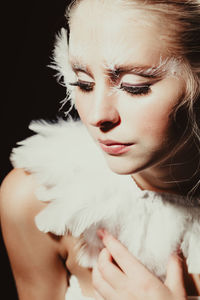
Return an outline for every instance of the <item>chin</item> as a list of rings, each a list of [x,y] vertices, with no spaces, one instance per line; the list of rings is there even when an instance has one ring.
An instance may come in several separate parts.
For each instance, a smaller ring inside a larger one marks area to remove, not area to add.
[[[160,158],[158,161],[157,157],[151,156],[145,157],[140,155],[140,156],[135,157],[115,156],[111,156],[105,155],[105,159],[108,166],[114,173],[121,175],[132,175],[145,170],[153,167],[160,163]]]
[[[112,171],[117,174],[122,175],[131,175],[140,171],[143,169],[141,166],[133,164],[133,162],[130,163],[130,161],[128,162],[118,157],[112,157],[112,159],[108,158],[106,158],[106,161],[108,166],[111,170]]]

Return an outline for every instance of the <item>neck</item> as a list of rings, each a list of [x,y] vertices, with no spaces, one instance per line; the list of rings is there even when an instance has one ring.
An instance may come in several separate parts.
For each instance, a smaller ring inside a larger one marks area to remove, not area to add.
[[[158,165],[151,167],[132,175],[132,177],[140,188],[146,190],[151,190],[159,192],[163,192],[172,193],[183,195],[187,195],[196,185],[200,178],[199,163],[199,153],[195,147],[190,146],[173,156],[173,159],[169,158]],[[200,195],[200,188],[198,188],[195,193],[195,195]]]

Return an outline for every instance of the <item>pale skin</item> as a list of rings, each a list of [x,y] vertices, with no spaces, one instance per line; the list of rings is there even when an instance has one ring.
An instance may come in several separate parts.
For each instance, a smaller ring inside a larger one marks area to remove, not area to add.
[[[200,276],[196,274],[190,276],[185,270],[184,273],[185,280],[183,285],[183,275],[182,261],[177,254],[173,254],[169,262],[167,270],[167,277],[169,283],[161,284],[156,277],[154,276],[127,251],[120,242],[110,235],[103,239],[105,247],[99,256],[97,267],[93,271],[79,267],[75,261],[74,245],[78,242],[70,236],[57,237],[52,235],[41,233],[37,228],[34,222],[34,216],[46,205],[37,200],[34,194],[36,184],[32,176],[19,169],[14,169],[5,179],[1,188],[1,202],[0,200],[1,226],[5,243],[10,260],[20,300],[34,300],[38,299],[49,300],[64,300],[68,284],[67,279],[68,271],[77,276],[84,295],[100,299],[105,296],[105,299],[112,299],[113,294],[107,298],[109,291],[105,290],[105,286],[113,290],[112,283],[120,278],[114,293],[121,295],[124,291],[124,285],[127,286],[127,294],[124,295],[123,299],[142,299],[151,292],[153,298],[158,295],[159,296],[159,300],[183,299],[183,293],[187,292],[188,295],[200,295]],[[123,264],[128,264],[133,271],[133,277],[128,276],[126,271],[120,271],[110,259],[111,255],[122,269]],[[140,278],[140,285],[135,284],[135,275],[139,281],[138,273],[143,275]],[[134,285],[134,292],[139,296],[136,298],[132,290]],[[158,282],[160,287],[158,294],[157,286]],[[151,285],[151,290],[147,289],[148,284]],[[144,295],[139,293],[142,288]],[[123,287],[122,284],[121,277],[123,277]],[[123,262],[119,259],[123,257]],[[99,281],[99,277],[104,279]],[[134,282],[130,279],[134,277]],[[108,277],[112,277],[111,281]],[[176,282],[176,286],[172,285]]]
[[[115,173],[131,175],[141,188],[155,190],[177,192],[177,185],[172,183],[169,172],[169,168],[165,167],[171,153],[170,147],[165,150],[169,143],[169,138],[174,143],[171,136],[171,125],[169,121],[169,115],[173,107],[182,96],[184,92],[184,83],[180,76],[169,73],[155,79],[132,73],[126,70],[114,82],[110,79],[108,70],[115,65],[116,60],[124,65],[144,66],[153,67],[159,64],[161,55],[164,58],[166,45],[159,39],[160,31],[154,26],[146,28],[142,27],[140,22],[133,22],[133,30],[130,34],[130,23],[128,26],[128,16],[122,15],[121,10],[105,14],[104,8],[100,6],[96,8],[96,14],[89,15],[88,11],[92,0],[85,0],[71,21],[70,54],[69,58],[77,78],[77,82],[83,85],[75,87],[76,107],[82,120],[97,143],[99,138],[113,139],[126,143],[134,142],[134,147],[124,155],[117,157],[104,153],[108,165]],[[99,255],[96,267],[92,270],[79,267],[75,260],[76,253],[74,249],[77,240],[70,236],[57,237],[51,234],[40,233],[34,222],[35,215],[48,204],[40,203],[34,193],[37,185],[33,176],[20,169],[16,169],[10,173],[4,181],[1,190],[0,214],[2,230],[14,275],[20,300],[64,300],[68,284],[68,276],[69,272],[76,275],[84,295],[97,299],[112,300],[122,299],[127,300],[181,300],[186,299],[187,295],[200,295],[200,275],[196,274],[190,275],[183,269],[183,260],[178,253],[173,253],[169,259],[166,281],[163,283],[146,269],[117,239],[104,230],[97,233],[102,240],[105,247]],[[117,89],[121,86],[150,86],[146,93],[132,95],[123,89]],[[125,49],[132,49],[131,54],[124,57]],[[188,149],[187,147],[179,156],[180,162]],[[180,170],[174,169],[175,174],[179,174]],[[92,30],[86,25],[92,23]],[[95,36],[95,43],[89,43]],[[86,12],[88,23],[84,22],[85,18]],[[86,87],[91,87],[92,82],[92,88],[89,92]],[[189,170],[186,164],[184,171]]]
[[[198,162],[186,164],[188,157],[188,152],[192,153],[187,144],[175,161],[178,168],[170,164],[174,147],[177,143],[178,136],[174,136],[174,128],[170,121],[170,115],[174,107],[184,95],[185,85],[181,71],[181,67],[176,67],[174,72],[172,67],[165,66],[167,71],[156,76],[149,76],[149,68],[158,68],[162,62],[172,58],[166,55],[167,46],[165,40],[160,37],[165,35],[163,31],[157,23],[146,26],[140,13],[131,14],[131,22],[129,15],[123,14],[120,8],[114,13],[109,9],[96,4],[96,14],[87,15],[88,22],[85,22],[85,13],[89,10],[90,0],[85,0],[77,9],[71,19],[71,33],[69,47],[69,59],[77,78],[72,84],[77,84],[75,92],[75,104],[81,118],[96,143],[99,145],[99,140],[113,140],[123,143],[133,143],[130,151],[120,156],[110,155],[104,151],[105,158],[110,168],[115,172],[121,174],[130,174],[143,189],[150,189],[180,193],[172,179],[173,172],[173,179],[181,180],[180,176],[192,174]],[[91,39],[95,39],[94,43],[90,43]],[[104,22],[100,22],[103,16]],[[140,75],[137,70],[140,69]]]
[[[164,284],[154,276],[137,260],[128,252],[126,248],[107,232],[103,230],[99,230],[99,234],[105,246],[105,248],[100,252],[98,263],[93,272],[93,282],[97,292],[96,299],[128,299],[148,299],[152,300],[163,299],[161,300],[173,299],[180,300],[187,299],[186,291],[184,285],[182,266],[181,258],[175,253],[170,257],[167,270],[167,276]],[[117,265],[113,264],[112,259],[114,259]]]

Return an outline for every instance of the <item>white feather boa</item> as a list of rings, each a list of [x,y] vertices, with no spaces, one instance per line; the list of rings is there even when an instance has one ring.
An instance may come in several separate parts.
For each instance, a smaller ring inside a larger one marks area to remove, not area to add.
[[[76,237],[81,236],[85,244],[79,254],[79,263],[85,267],[92,267],[102,246],[101,242],[96,234],[97,228],[102,227],[112,233],[143,263],[154,273],[162,279],[165,279],[166,267],[169,255],[181,242],[181,248],[186,258],[190,273],[200,273],[200,206],[189,205],[186,198],[168,194],[161,194],[150,191],[142,191],[138,188],[129,175],[118,175],[109,170],[105,162],[101,151],[93,141],[80,121],[76,122],[72,121],[68,122],[61,121],[56,124],[49,124],[44,122],[32,123],[30,127],[37,134],[19,143],[20,147],[14,149],[11,156],[11,161],[15,167],[25,169],[32,173],[37,179],[39,187],[36,193],[39,200],[51,202],[36,217],[36,224],[41,231],[54,233],[58,235],[64,235],[68,230]]]

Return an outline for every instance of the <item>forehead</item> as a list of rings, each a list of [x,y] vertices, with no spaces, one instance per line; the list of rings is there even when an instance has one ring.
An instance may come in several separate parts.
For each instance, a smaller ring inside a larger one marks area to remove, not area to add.
[[[166,49],[163,37],[163,33],[154,18],[148,17],[148,19],[145,11],[131,8],[125,8],[120,5],[114,5],[112,0],[102,1],[104,0],[83,0],[73,13],[70,22],[70,36],[69,49],[70,57],[79,61],[85,63],[99,60],[106,65],[110,65],[114,64],[118,65],[123,64],[129,64],[130,62],[134,62],[138,63],[142,62],[147,65],[151,62],[151,64],[157,64],[161,57],[165,57]]]

